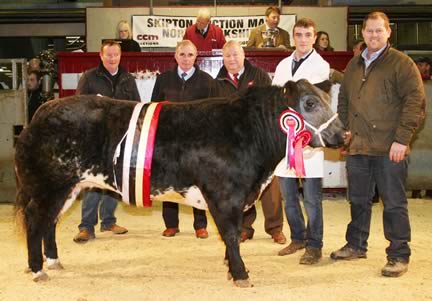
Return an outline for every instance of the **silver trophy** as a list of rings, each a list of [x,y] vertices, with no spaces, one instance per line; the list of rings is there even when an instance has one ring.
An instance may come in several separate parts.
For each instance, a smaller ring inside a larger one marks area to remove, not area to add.
[[[261,47],[267,48],[271,48],[276,46],[276,38],[279,32],[280,31],[276,28],[272,29],[267,29],[266,31],[262,31],[262,35],[264,40],[263,42],[263,46]]]

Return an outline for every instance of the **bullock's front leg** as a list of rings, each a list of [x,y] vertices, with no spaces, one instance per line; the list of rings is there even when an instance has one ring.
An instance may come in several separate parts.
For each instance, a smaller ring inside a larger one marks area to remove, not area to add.
[[[28,260],[28,265],[33,275],[33,280],[36,282],[42,280],[47,280],[48,276],[43,270],[42,242],[43,234],[46,229],[43,225],[43,217],[40,216],[41,212],[38,209],[36,203],[32,201],[25,209],[26,233],[27,240]]]
[[[216,206],[211,202],[209,202],[209,208],[221,236],[226,246],[225,260],[228,260],[229,272],[233,277],[235,285],[242,287],[249,287],[251,286],[248,275],[243,261],[240,255],[239,238],[240,229],[242,218],[242,211],[239,206],[233,206],[236,202],[227,201],[219,203],[226,203],[223,205],[219,204]]]
[[[58,256],[56,241],[56,223],[50,225],[45,233],[43,240],[44,244],[44,253],[46,257],[47,265],[48,269],[53,270],[57,270],[64,269],[64,268],[60,262]]]

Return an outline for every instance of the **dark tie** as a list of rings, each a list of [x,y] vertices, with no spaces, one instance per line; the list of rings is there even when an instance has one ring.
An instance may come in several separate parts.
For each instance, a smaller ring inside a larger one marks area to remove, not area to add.
[[[301,58],[303,59],[301,59],[298,61],[297,61],[293,59],[292,64],[292,75],[294,75],[295,74],[297,70],[303,62],[306,59]]]
[[[233,74],[233,82],[236,87],[238,87],[239,80],[238,78],[239,74],[238,73],[234,73],[236,74]]]
[[[185,73],[184,71],[181,75],[182,82],[184,83],[186,81],[185,78],[187,75],[186,71]]]

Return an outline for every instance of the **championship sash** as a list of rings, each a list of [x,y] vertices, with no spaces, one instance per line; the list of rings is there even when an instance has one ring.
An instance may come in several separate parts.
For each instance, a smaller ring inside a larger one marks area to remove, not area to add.
[[[131,205],[135,205],[139,207],[150,207],[152,204],[150,197],[150,185],[151,169],[154,146],[160,111],[164,103],[160,102],[157,103],[138,103],[134,109],[130,120],[128,129],[123,138],[118,145],[114,157],[114,169],[116,184],[118,189],[122,195],[123,201]]]

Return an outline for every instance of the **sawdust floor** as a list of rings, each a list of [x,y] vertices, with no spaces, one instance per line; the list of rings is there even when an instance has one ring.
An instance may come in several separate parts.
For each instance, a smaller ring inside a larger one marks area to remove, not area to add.
[[[80,219],[80,202],[76,202],[61,220],[57,230],[59,253],[65,270],[48,272],[51,280],[41,283],[33,283],[30,275],[23,272],[26,265],[26,250],[24,240],[18,236],[15,230],[12,205],[0,205],[0,300],[74,300],[78,301],[119,300],[287,300],[432,300],[432,200],[410,199],[409,204],[412,232],[412,255],[408,273],[396,280],[380,276],[380,269],[385,263],[385,249],[387,245],[382,228],[382,204],[374,204],[368,258],[349,262],[333,262],[329,257],[330,252],[343,245],[346,226],[349,219],[349,206],[345,199],[323,201],[325,220],[323,258],[319,264],[312,266],[299,265],[300,252],[287,257],[276,256],[281,246],[274,243],[264,231],[261,208],[255,225],[256,231],[254,239],[241,245],[241,253],[249,271],[254,288],[239,289],[226,279],[227,268],[223,264],[224,246],[218,235],[213,220],[209,219],[210,238],[203,240],[196,239],[192,227],[193,220],[191,208],[184,207],[181,211],[180,222],[181,233],[173,238],[162,238],[163,223],[160,203],[155,204],[153,209],[140,209],[120,205],[117,210],[118,222],[129,229],[129,233],[121,236],[97,232],[97,239],[81,246],[72,241]],[[285,234],[289,237],[289,230],[285,220]]]

